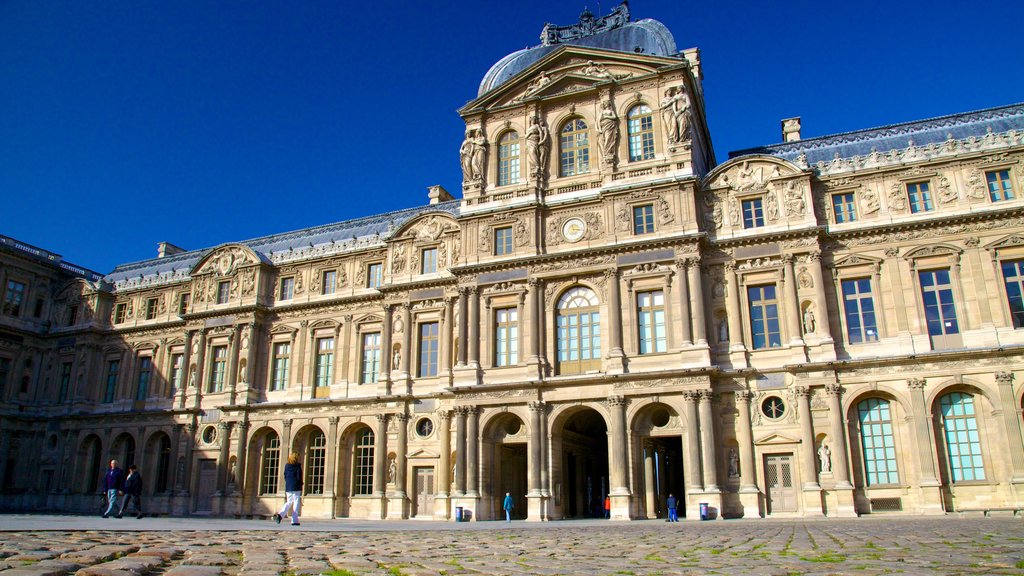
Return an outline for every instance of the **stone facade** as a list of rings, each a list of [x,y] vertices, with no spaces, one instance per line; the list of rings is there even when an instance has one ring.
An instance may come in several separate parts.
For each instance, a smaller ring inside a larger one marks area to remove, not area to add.
[[[1024,105],[1006,107],[801,141],[799,119],[783,121],[783,143],[745,151],[717,164],[705,119],[699,51],[677,49],[665,27],[651,19],[631,22],[624,4],[604,19],[585,13],[574,27],[545,26],[542,45],[506,56],[486,76],[477,97],[460,110],[467,132],[459,153],[464,177],[461,200],[434,186],[426,206],[195,251],[164,245],[157,259],[122,265],[103,278],[8,239],[0,244],[4,309],[0,317],[0,502],[4,509],[98,510],[100,476],[109,457],[141,466],[147,506],[155,513],[269,516],[283,500],[283,460],[298,452],[306,473],[303,515],[316,517],[497,519],[505,492],[514,497],[516,516],[536,521],[603,514],[607,495],[612,519],[663,518],[668,494],[680,497],[688,519],[697,517],[703,502],[715,517],[852,515],[885,512],[931,513],[1024,509],[1023,395],[1014,375],[1024,370],[1024,171]]]

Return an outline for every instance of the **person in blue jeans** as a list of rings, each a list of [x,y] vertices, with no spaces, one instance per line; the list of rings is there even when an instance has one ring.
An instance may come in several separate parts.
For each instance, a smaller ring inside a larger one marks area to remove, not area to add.
[[[677,510],[678,502],[674,495],[670,493],[666,501],[666,505],[668,510],[668,517],[667,522],[678,522]]]
[[[107,508],[101,517],[108,518],[111,514],[115,514],[120,510],[117,506],[118,496],[123,494],[125,476],[123,470],[119,467],[116,459],[110,461],[108,470],[105,475],[104,482],[104,488],[106,492],[107,500]]]
[[[507,492],[504,499],[503,505],[503,509],[505,513],[506,518],[506,522],[511,522],[511,512],[513,508],[514,504],[511,495]]]
[[[299,457],[297,453],[292,453],[288,458],[284,471],[286,501],[283,507],[274,517],[275,522],[280,524],[282,517],[287,516],[290,508],[291,514],[291,525],[296,526],[300,525],[298,518],[300,513],[301,503],[301,494],[303,482],[302,477],[302,469],[299,463]]]

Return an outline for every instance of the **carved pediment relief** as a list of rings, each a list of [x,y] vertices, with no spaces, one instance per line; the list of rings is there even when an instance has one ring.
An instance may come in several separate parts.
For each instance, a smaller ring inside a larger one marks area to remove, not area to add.
[[[428,243],[437,242],[445,234],[458,231],[458,226],[450,216],[438,214],[430,214],[411,220],[392,238],[397,239],[413,239],[418,243]]]
[[[789,436],[777,433],[772,433],[755,440],[755,445],[762,446],[771,445],[794,444],[800,444],[800,440]]]
[[[954,246],[939,244],[934,245],[927,245],[908,251],[904,256],[906,259],[911,260],[928,257],[937,256],[959,256],[962,252],[962,250]]]
[[[727,188],[734,194],[756,193],[764,190],[775,180],[800,174],[801,170],[793,164],[775,157],[759,155],[760,156],[746,156],[732,160],[721,165],[711,172],[705,179],[705,188]]]
[[[431,450],[423,449],[419,449],[414,451],[407,454],[407,458],[432,459],[436,459],[440,457],[438,453]]]
[[[239,268],[259,264],[262,260],[256,253],[246,246],[239,244],[229,244],[215,249],[196,264],[191,273],[192,276],[208,274],[213,274],[218,277],[229,276],[235,273]]]
[[[324,328],[334,329],[338,328],[340,324],[336,321],[329,319],[323,319],[310,323],[309,327],[311,330],[320,329],[326,329]]]
[[[298,330],[297,328],[284,324],[279,324],[273,328],[270,332],[273,335],[286,334],[291,335],[295,334]]]
[[[1002,238],[985,246],[985,249],[994,252],[995,256],[998,257],[1001,250],[1012,249],[1024,249],[1024,236],[1014,234]]]

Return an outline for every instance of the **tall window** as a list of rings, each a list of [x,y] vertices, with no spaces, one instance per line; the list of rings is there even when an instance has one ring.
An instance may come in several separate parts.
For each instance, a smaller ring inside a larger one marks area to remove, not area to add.
[[[108,362],[107,371],[106,384],[104,394],[104,403],[110,403],[114,401],[120,362],[119,360],[111,360]]]
[[[419,328],[419,364],[418,377],[428,377],[437,376],[438,370],[438,359],[439,325],[436,321],[428,323],[420,323]]]
[[[333,270],[327,270],[329,271],[324,271],[322,279],[322,294],[327,295],[334,294],[337,286],[337,271]]]
[[[421,268],[420,273],[424,274],[437,273],[438,254],[438,250],[435,246],[431,248],[426,248],[421,250]]]
[[[495,255],[504,255],[511,254],[513,250],[513,228],[509,226],[510,227],[499,227],[494,230],[495,239],[494,246],[494,251]]]
[[[70,383],[72,368],[72,362],[66,362],[61,364],[60,383],[58,402],[62,403],[67,400]]]
[[[1001,265],[1008,301],[1014,327],[1019,328],[1024,327],[1024,260],[1003,262]]]
[[[890,402],[880,398],[869,398],[858,403],[858,415],[866,482],[868,486],[899,483]]]
[[[778,304],[775,285],[765,285],[748,287],[748,293],[752,343],[753,349],[761,349],[781,346],[780,326],[778,316]]]
[[[878,337],[870,278],[844,280],[841,282],[848,343],[855,344],[877,341]]]
[[[126,318],[126,309],[127,307],[125,303],[119,303],[115,305],[114,312],[114,323],[119,324],[124,322]]]
[[[377,288],[383,285],[383,264],[379,263],[372,263],[367,265],[367,288]]]
[[[934,208],[928,182],[919,182],[917,183],[911,183],[907,184],[907,190],[911,212],[914,213],[930,211]]]
[[[953,297],[953,292],[948,269],[920,271],[919,274],[925,314],[929,336],[939,336],[955,334],[959,333],[957,318]]]
[[[11,360],[7,358],[0,358],[0,401],[4,398],[6,391],[11,368]]]
[[[12,280],[8,280],[3,305],[3,313],[9,315],[17,317],[20,313],[26,288],[26,284]]]
[[[179,298],[179,302],[178,311],[179,315],[184,315],[188,313],[189,308],[190,294],[188,293],[182,293]]]
[[[323,494],[326,448],[326,438],[323,432],[316,430],[310,434],[308,447],[306,455],[306,467],[305,465],[306,478],[304,484],[305,494]]]
[[[632,108],[627,115],[627,126],[629,146],[629,160],[632,162],[654,158],[654,135],[651,108],[645,104],[641,104]]]
[[[260,494],[276,494],[278,491],[278,479],[280,463],[280,439],[276,433],[271,432],[265,437],[263,445],[262,458],[260,469]]]
[[[291,300],[294,295],[294,284],[295,280],[293,277],[281,278],[281,281],[279,295],[279,300]]]
[[[166,434],[162,434],[157,445],[157,460],[154,493],[164,493],[168,490],[170,466],[171,448],[170,439]]]
[[[183,388],[184,383],[183,379],[184,377],[183,361],[185,356],[181,353],[176,353],[171,355],[171,361],[170,380],[172,387],[172,393]]]
[[[227,355],[227,346],[217,346],[212,348],[212,357],[207,392],[219,392],[223,391],[226,377]]]
[[[334,338],[319,338],[317,341],[317,350],[314,387],[319,388],[329,387],[333,381],[332,377],[334,349]]]
[[[374,445],[375,440],[373,430],[365,428],[357,433],[355,443],[353,473],[353,495],[372,495],[373,485]]]
[[[653,205],[649,204],[633,207],[633,231],[635,235],[654,233],[654,224]]]
[[[291,344],[288,342],[279,342],[274,344],[273,349],[272,375],[270,391],[280,391],[286,388],[289,377],[289,371]]]
[[[362,362],[360,380],[361,384],[369,384],[378,382],[381,358],[381,332],[363,333],[362,344]]]
[[[1008,168],[1007,169],[986,172],[986,178],[991,201],[996,202],[1015,198]]]
[[[229,302],[230,296],[230,281],[222,281],[218,283],[217,299],[216,304],[225,304]]]
[[[145,316],[146,320],[151,320],[156,318],[157,314],[158,303],[156,298],[151,298],[146,300],[146,307]]]
[[[597,370],[600,366],[600,320],[597,295],[591,290],[584,287],[574,287],[565,293],[558,301],[557,336],[557,348],[560,374],[580,373],[590,370]]]
[[[832,194],[832,203],[834,215],[834,219],[836,223],[844,223],[856,221],[855,196],[853,192],[846,192],[848,193]]]
[[[137,378],[136,401],[142,401],[146,399],[148,395],[148,389],[152,373],[152,358],[148,356],[144,356],[139,358],[138,374]]]
[[[511,366],[518,363],[518,310],[514,307],[496,309],[495,314],[495,366]]]
[[[667,351],[666,337],[664,292],[660,291],[643,292],[637,293],[639,347],[639,354],[646,354]]]
[[[568,121],[562,128],[560,138],[560,158],[561,176],[570,176],[589,173],[589,152],[588,129],[587,125],[582,118],[576,118]]]
[[[972,396],[964,393],[954,392],[941,397],[939,401],[948,463],[953,482],[981,480],[985,480],[985,475],[980,438],[975,412],[975,404]]]
[[[761,198],[754,198],[742,201],[742,209],[743,227],[746,229],[765,226],[763,207],[763,203]]]
[[[520,146],[518,134],[514,131],[509,131],[502,135],[499,141],[499,150],[498,185],[501,186],[519,183],[520,165]]]

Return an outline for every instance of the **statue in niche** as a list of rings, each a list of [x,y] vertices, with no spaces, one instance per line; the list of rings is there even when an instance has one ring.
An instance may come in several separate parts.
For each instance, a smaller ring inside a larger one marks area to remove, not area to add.
[[[530,160],[531,169],[531,174],[536,178],[543,178],[545,174],[550,146],[550,135],[549,130],[544,121],[536,116],[532,116],[529,122],[530,124],[525,136],[526,140],[527,153]]]
[[[619,120],[615,112],[611,101],[608,100],[603,103],[599,124],[599,131],[602,156],[605,163],[614,166],[617,164],[617,153],[620,135]]]
[[[823,442],[820,446],[817,452],[820,463],[820,473],[831,473],[831,452],[827,444]]]
[[[810,307],[809,307],[804,310],[803,317],[803,326],[805,334],[810,334],[815,332],[816,325],[815,318],[814,314]]]
[[[735,447],[730,447],[728,457],[729,466],[728,469],[728,475],[732,478],[740,476],[739,469],[739,459],[737,451]]]
[[[401,345],[395,345],[393,354],[392,359],[392,370],[398,370],[401,363]]]
[[[231,461],[227,481],[229,485],[235,485],[236,483],[237,463],[235,458],[232,458]]]
[[[460,160],[464,182],[468,183],[474,181],[473,163],[474,129],[466,129],[465,137],[460,147]]]
[[[388,483],[393,484],[395,483],[397,470],[396,463],[396,459],[394,455],[389,457],[388,468]]]
[[[723,317],[719,320],[718,325],[718,341],[723,343],[729,341],[729,332],[727,319]]]
[[[475,134],[472,142],[471,155],[472,153],[471,161],[473,176],[474,180],[480,180],[483,178],[486,161],[486,153],[488,144],[482,130],[474,130]]]
[[[690,130],[689,111],[690,103],[685,91],[680,88],[672,87],[667,90],[660,103],[660,109],[663,123],[665,127],[668,144],[677,144],[690,140],[689,128]]]
[[[773,192],[768,192],[766,195],[766,216],[769,221],[774,221],[778,219],[779,213],[776,194]]]

